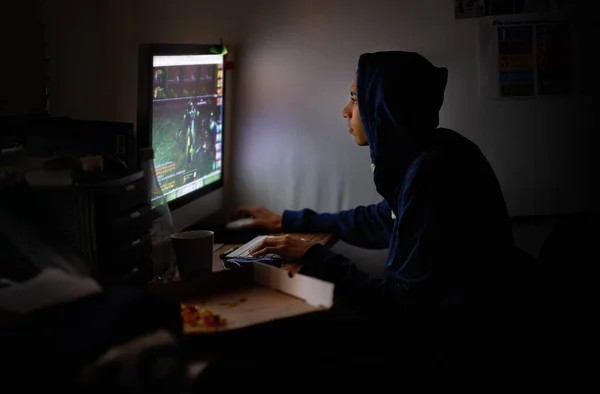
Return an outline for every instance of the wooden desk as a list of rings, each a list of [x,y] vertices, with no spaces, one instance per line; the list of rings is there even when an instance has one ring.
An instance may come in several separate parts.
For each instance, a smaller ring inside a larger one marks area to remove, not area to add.
[[[289,235],[298,239],[302,238],[310,242],[320,243],[327,247],[333,246],[337,240],[332,234],[320,233],[290,233]],[[213,272],[216,272],[224,270],[223,263],[219,256],[233,247],[242,246],[239,244],[226,244],[213,252]],[[300,269],[296,266],[283,264],[283,268],[293,270]],[[279,233],[271,235],[286,235],[283,233]]]

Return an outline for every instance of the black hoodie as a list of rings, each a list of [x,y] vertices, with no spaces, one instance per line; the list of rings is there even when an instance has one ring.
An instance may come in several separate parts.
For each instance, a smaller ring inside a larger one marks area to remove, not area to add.
[[[337,296],[357,310],[379,313],[383,310],[407,318],[435,313],[442,309],[474,310],[491,301],[492,293],[501,279],[502,262],[514,249],[512,230],[504,199],[497,179],[489,163],[475,144],[451,130],[438,128],[439,112],[443,102],[448,73],[445,68],[437,68],[418,53],[398,52],[363,53],[359,60],[356,80],[359,111],[369,145],[376,189],[384,199],[381,203],[333,214],[327,213],[319,214],[310,210],[283,212],[283,228],[285,232],[332,232],[351,244],[369,248],[390,248],[382,281],[374,281],[347,259],[319,245],[310,248],[303,259],[303,273],[335,283]]]

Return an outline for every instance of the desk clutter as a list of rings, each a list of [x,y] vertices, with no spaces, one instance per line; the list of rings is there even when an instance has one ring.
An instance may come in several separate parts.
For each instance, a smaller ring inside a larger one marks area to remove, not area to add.
[[[150,232],[152,223],[152,212],[147,197],[145,180],[142,171],[126,176],[94,183],[60,184],[38,184],[31,182],[31,201],[40,231],[54,244],[73,249],[86,262],[88,273],[102,283],[112,283],[126,281],[148,282],[152,276],[151,258],[152,248]]]
[[[67,392],[114,392],[117,388],[127,392],[155,392],[168,393],[186,385],[186,364],[179,347],[182,334],[182,325],[177,301],[146,292],[134,287],[117,287],[100,289],[88,280],[66,274],[60,271],[47,269],[33,279],[0,291],[0,312],[10,312],[12,319],[0,318],[0,367],[3,372],[3,383],[10,387],[18,386],[23,391],[45,391],[56,389]],[[60,299],[56,297],[43,305],[30,303],[36,294],[45,295],[62,292]],[[23,301],[17,305],[15,298]]]
[[[27,238],[39,238],[39,244],[44,244],[70,260],[83,261],[76,266],[80,274],[89,275],[103,284],[130,282],[147,283],[152,276],[150,231],[152,220],[148,188],[143,171],[138,170],[136,145],[132,123],[87,121],[33,114],[29,115],[0,117],[0,144],[1,152],[0,167],[2,174],[0,186],[6,211],[14,216],[15,222],[25,223],[32,229],[27,232]]]

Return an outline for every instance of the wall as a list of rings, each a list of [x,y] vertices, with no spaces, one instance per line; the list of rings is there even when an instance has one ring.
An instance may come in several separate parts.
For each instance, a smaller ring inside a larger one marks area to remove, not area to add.
[[[577,99],[488,102],[479,97],[477,50],[477,20],[453,20],[451,1],[429,0],[417,2],[392,2],[372,1],[367,9],[361,1],[330,2],[313,1],[283,2],[289,6],[267,12],[264,19],[277,21],[258,28],[248,39],[241,78],[244,82],[239,116],[246,122],[238,137],[240,170],[237,181],[246,200],[257,202],[265,201],[274,208],[311,206],[321,209],[334,210],[377,199],[370,182],[369,158],[366,149],[355,148],[346,133],[346,121],[338,115],[347,98],[347,92],[355,70],[357,57],[361,52],[391,49],[413,50],[420,52],[437,64],[449,68],[450,76],[445,103],[441,115],[441,124],[457,130],[477,143],[490,160],[502,184],[512,215],[558,213],[580,209],[586,205],[587,185],[581,178],[584,162],[579,160],[586,147],[585,132],[591,128],[591,121]],[[320,184],[318,189],[306,186]]]
[[[580,209],[587,204],[588,186],[581,178],[583,160],[576,160],[589,144],[584,133],[591,128],[591,120],[577,98],[509,102],[490,102],[480,98],[477,77],[477,20],[454,20],[451,0],[428,0],[419,2],[373,0],[367,8],[362,1],[257,1],[251,3],[228,0],[219,3],[185,0],[171,2],[94,0],[83,5],[74,0],[49,0],[50,18],[53,23],[51,41],[61,43],[52,47],[52,84],[54,113],[80,117],[127,121],[135,121],[137,44],[141,41],[184,42],[213,42],[222,37],[238,47],[238,106],[234,145],[236,194],[242,202],[262,203],[275,209],[309,206],[329,211],[377,200],[371,184],[368,151],[354,147],[339,112],[345,103],[359,53],[367,51],[398,49],[419,51],[435,63],[450,69],[450,78],[441,118],[442,125],[455,129],[478,143],[498,173],[512,215],[568,212]]]
[[[105,76],[105,69],[106,57],[102,14],[103,0],[87,0],[83,2],[75,0],[46,0],[44,8],[48,22],[48,37],[50,62],[49,75],[50,110],[53,115],[62,116],[70,116],[75,118],[104,120],[109,117],[107,111],[111,98],[107,94],[109,87],[113,84]]]
[[[68,4],[69,13],[53,11],[55,40],[61,40],[60,49],[55,47],[53,87],[55,113],[134,122],[136,109],[136,63],[138,42],[217,42],[220,37],[236,46],[236,83],[235,128],[231,137],[233,164],[229,193],[234,203],[260,204],[275,210],[308,207],[326,211],[334,211],[380,200],[372,184],[368,149],[355,147],[340,112],[347,100],[358,57],[362,52],[395,49],[420,52],[437,65],[448,67],[450,74],[445,103],[441,113],[441,124],[458,131],[478,144],[496,170],[512,215],[566,213],[584,209],[591,204],[591,132],[593,119],[587,109],[592,103],[578,97],[548,100],[487,101],[479,95],[477,49],[478,20],[454,20],[452,0],[395,1],[373,0],[367,3],[358,0],[332,1],[313,0],[208,1],[174,0],[168,3],[156,0],[104,1],[85,2],[50,0],[50,3]]]
[[[2,85],[0,89],[0,114],[14,113],[43,112],[46,104],[45,96],[46,76],[44,37],[41,8],[38,0],[22,0],[17,2],[3,3],[0,13],[2,20],[0,24],[0,41],[1,45],[0,66],[0,75],[2,79]]]

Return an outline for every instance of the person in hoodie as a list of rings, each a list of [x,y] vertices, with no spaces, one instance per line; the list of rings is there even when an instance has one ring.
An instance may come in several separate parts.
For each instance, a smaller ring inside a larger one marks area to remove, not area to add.
[[[364,54],[360,56],[355,80],[351,87],[350,101],[342,111],[356,144],[369,148],[375,188],[382,198],[381,202],[336,213],[318,213],[312,210],[286,211],[279,215],[261,207],[241,207],[234,217],[250,216],[256,219],[251,225],[275,232],[295,233],[318,232],[332,233],[349,244],[368,249],[390,249],[382,279],[374,280],[349,260],[319,244],[312,244],[287,236],[266,238],[253,252],[256,256],[274,252],[302,265],[301,272],[336,284],[336,298],[360,313],[396,317],[404,322],[420,322],[426,325],[441,323],[468,326],[486,310],[493,310],[494,292],[501,284],[503,264],[515,250],[512,230],[504,198],[494,171],[476,144],[452,130],[439,127],[439,112],[443,103],[448,74],[447,69],[436,67],[418,53],[394,51]]]

